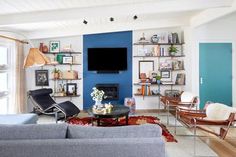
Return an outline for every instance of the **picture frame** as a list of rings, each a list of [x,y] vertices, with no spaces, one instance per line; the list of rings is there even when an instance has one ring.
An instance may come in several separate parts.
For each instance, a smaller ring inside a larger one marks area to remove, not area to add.
[[[63,56],[62,59],[62,64],[73,64],[73,56]]]
[[[48,70],[35,70],[35,85],[38,86],[49,86],[49,83]]]
[[[183,73],[178,73],[176,77],[176,81],[175,84],[180,85],[185,85],[185,74]]]
[[[172,63],[172,70],[184,70],[184,61],[177,60],[173,60]]]
[[[164,71],[160,71],[161,79],[162,83],[164,80],[164,82],[168,82],[172,81],[171,72],[172,71],[166,70]]]
[[[150,71],[154,71],[154,61],[152,60],[146,60],[144,61],[139,61],[139,71],[138,76],[140,80],[140,75],[141,73],[145,73],[148,79],[150,77],[149,74]]]
[[[173,69],[172,68],[172,61],[170,60],[164,60],[166,61],[161,61],[160,63],[160,67],[158,68],[162,71],[165,71]]]
[[[66,86],[66,94],[69,95],[77,95],[77,84],[75,83],[67,83]]]
[[[58,53],[60,52],[60,41],[50,41],[49,44],[49,52]]]

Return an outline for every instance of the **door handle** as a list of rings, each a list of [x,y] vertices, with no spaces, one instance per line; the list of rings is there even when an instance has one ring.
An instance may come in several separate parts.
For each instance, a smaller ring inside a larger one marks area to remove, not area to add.
[[[204,78],[200,77],[200,82],[201,86],[203,83],[203,79]]]

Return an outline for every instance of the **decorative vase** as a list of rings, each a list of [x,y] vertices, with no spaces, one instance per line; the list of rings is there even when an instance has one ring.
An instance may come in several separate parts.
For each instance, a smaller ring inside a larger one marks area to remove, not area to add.
[[[98,108],[102,108],[103,106],[102,102],[101,104],[102,101],[101,100],[97,100],[96,99],[95,104]]]
[[[43,43],[40,43],[39,50],[40,51],[42,52],[43,50]]]
[[[136,108],[135,99],[133,98],[125,98],[124,102],[124,106],[125,106],[129,107],[130,111],[129,113],[130,115],[134,115],[135,113]]]
[[[57,60],[59,64],[63,64],[63,56],[65,55],[61,54],[58,54],[56,58],[56,60]]]
[[[42,49],[43,54],[44,53],[48,53],[48,49],[47,45],[44,45]]]
[[[176,52],[172,51],[174,52],[170,52],[170,56],[175,56]]]
[[[157,80],[157,81],[158,86],[161,82],[161,80]]]
[[[54,73],[54,79],[59,79],[60,75],[59,73]]]

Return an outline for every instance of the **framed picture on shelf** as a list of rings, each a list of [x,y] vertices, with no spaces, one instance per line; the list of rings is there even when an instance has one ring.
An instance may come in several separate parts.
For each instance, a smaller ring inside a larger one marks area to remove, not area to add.
[[[48,70],[35,70],[35,82],[36,86],[49,86],[49,85]]]
[[[184,70],[184,61],[177,60],[173,60],[172,63],[172,69],[175,70]]]
[[[69,95],[77,95],[77,84],[75,83],[67,83],[66,86],[66,94]]]
[[[160,70],[163,71],[171,70],[172,68],[172,61],[170,60],[167,60],[160,62]]]
[[[175,84],[181,85],[185,85],[185,74],[183,73],[178,73],[176,77],[176,81]]]
[[[160,72],[161,76],[161,81],[164,82],[162,81],[167,82],[168,82],[172,81],[171,76],[171,72],[167,70],[168,71],[162,71]]]
[[[63,56],[62,59],[62,61],[63,59],[62,64],[72,64],[73,62],[73,57],[71,56]]]
[[[60,51],[60,41],[50,41],[49,46],[49,52],[59,53]]]
[[[146,61],[139,61],[139,71],[138,76],[139,74],[139,78],[140,80],[140,75],[141,73],[145,73],[147,77],[150,77],[149,74],[150,71],[154,71],[154,61],[152,60],[153,61],[149,60],[144,60]]]

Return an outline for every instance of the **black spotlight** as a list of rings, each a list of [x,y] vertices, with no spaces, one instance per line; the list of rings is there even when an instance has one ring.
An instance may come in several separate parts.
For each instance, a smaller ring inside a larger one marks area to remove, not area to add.
[[[110,17],[110,20],[111,22],[115,20],[114,19],[113,17]]]
[[[133,15],[133,19],[136,20],[138,18],[136,14],[134,17]]]
[[[85,24],[89,23],[85,20],[82,22]]]

